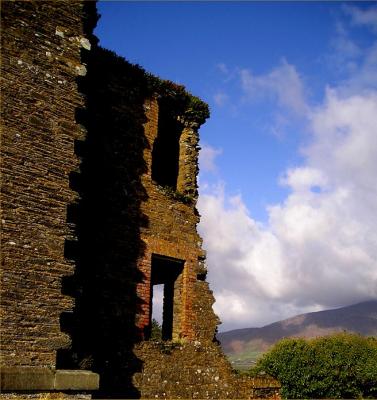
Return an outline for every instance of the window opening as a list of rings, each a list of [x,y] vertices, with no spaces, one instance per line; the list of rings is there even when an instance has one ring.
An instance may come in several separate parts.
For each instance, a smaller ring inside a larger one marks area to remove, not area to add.
[[[152,179],[161,186],[167,186],[175,190],[176,190],[179,170],[179,154],[180,150],[179,141],[182,130],[182,124],[178,121],[176,116],[169,111],[170,106],[160,99],[159,106],[158,129],[157,137],[154,142],[152,152]]]
[[[157,327],[152,325],[153,318],[161,324],[161,336],[162,340],[172,340],[174,333],[178,328],[181,310],[180,308],[181,304],[182,273],[184,265],[184,261],[157,255],[152,255],[151,287],[150,331],[151,331],[150,337],[152,338],[152,329]]]

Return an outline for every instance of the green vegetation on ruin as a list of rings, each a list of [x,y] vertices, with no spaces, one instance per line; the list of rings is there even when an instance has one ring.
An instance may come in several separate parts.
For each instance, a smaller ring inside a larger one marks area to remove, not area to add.
[[[209,105],[197,97],[188,92],[184,86],[175,83],[171,81],[162,79],[147,72],[139,65],[130,63],[122,57],[110,50],[100,48],[101,53],[112,59],[113,68],[116,67],[122,70],[127,69],[128,74],[131,72],[132,79],[129,80],[132,85],[129,90],[138,90],[143,89],[146,97],[157,95],[161,99],[168,103],[168,109],[178,117],[183,118],[186,122],[195,123],[199,125],[203,124],[210,115]]]

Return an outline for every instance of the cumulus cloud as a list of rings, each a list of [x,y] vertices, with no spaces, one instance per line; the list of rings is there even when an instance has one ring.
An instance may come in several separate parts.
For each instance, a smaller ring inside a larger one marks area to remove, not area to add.
[[[371,298],[377,297],[377,183],[377,133],[375,128],[377,115],[377,95],[354,96],[344,99],[337,96],[336,92],[329,91],[324,105],[313,112],[311,118],[313,141],[305,150],[307,156],[305,165],[287,171],[280,182],[289,186],[292,192],[283,203],[269,207],[269,222],[265,227],[253,219],[240,197],[227,197],[223,186],[209,188],[200,196],[199,207],[202,217],[200,228],[208,254],[209,276],[217,299],[215,310],[226,323],[224,328],[259,325],[300,312],[349,304]]]
[[[200,170],[203,172],[208,172],[215,173],[217,170],[216,163],[215,161],[217,156],[221,155],[222,153],[222,149],[213,147],[202,143],[199,158],[199,162]]]
[[[224,184],[202,187],[198,205],[202,216],[200,227],[208,257],[209,279],[216,298],[215,310],[224,322],[223,330],[251,326],[258,326],[300,313],[350,304],[377,297],[377,104],[376,75],[370,74],[370,66],[376,60],[374,46],[367,50],[358,73],[358,85],[351,84],[356,77],[352,76],[340,86],[327,89],[322,103],[313,107],[306,105],[303,86],[295,67],[285,62],[267,75],[254,76],[247,69],[241,72],[245,93],[253,96],[264,90],[275,96],[277,102],[305,115],[311,140],[301,151],[304,157],[303,163],[282,173],[279,183],[288,187],[291,191],[283,202],[268,206],[268,221],[263,225],[251,216],[241,196],[228,196]],[[354,20],[371,25],[365,14],[359,14],[352,8]],[[291,84],[285,86],[282,76]],[[291,91],[283,98],[284,89]]]
[[[334,184],[347,186],[357,190],[375,190],[376,186],[375,181],[377,169],[377,132],[376,128],[377,116],[377,92],[373,92],[350,96],[345,98],[339,97],[335,90],[329,89],[323,106],[316,110],[311,116],[311,123],[314,141],[304,152],[307,156],[308,162],[313,165],[326,165],[326,171]]]
[[[250,99],[260,98],[260,96],[271,96],[276,99],[279,105],[300,114],[307,112],[307,107],[305,99],[304,87],[300,76],[295,67],[283,59],[280,65],[267,74],[263,75],[254,75],[249,69],[242,69],[239,71],[242,88],[246,96]]]
[[[309,190],[313,188],[325,187],[327,181],[326,177],[321,170],[315,168],[307,167],[302,167],[300,168],[288,169],[284,175],[280,180],[280,184],[291,187],[295,191],[304,191]]]

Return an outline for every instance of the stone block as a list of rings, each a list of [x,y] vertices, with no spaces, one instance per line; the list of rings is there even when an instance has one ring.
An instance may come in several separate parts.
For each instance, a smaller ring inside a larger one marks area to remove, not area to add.
[[[0,372],[1,380],[1,391],[18,390],[50,390],[54,388],[55,372],[47,368],[17,367],[3,367]]]
[[[57,370],[55,377],[55,390],[97,390],[99,387],[99,375],[90,371],[80,370]]]
[[[82,391],[97,390],[99,386],[99,375],[90,371],[80,370],[52,370],[48,368],[34,367],[3,367],[0,372],[1,382],[1,391],[31,391],[52,390]]]

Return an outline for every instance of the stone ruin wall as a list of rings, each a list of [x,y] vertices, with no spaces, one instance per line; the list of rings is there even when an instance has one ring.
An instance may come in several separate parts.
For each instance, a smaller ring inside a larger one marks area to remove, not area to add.
[[[189,172],[197,169],[198,145],[198,124],[183,123],[179,135],[179,164],[176,189],[177,193],[187,196],[187,202],[173,198],[175,193],[171,193],[152,179],[152,150],[159,133],[159,111],[158,102],[155,98],[146,100],[145,106],[146,112],[145,135],[147,142],[143,157],[146,162],[146,171],[142,176],[142,182],[147,194],[146,200],[141,203],[141,212],[148,217],[148,225],[141,229],[141,239],[146,245],[143,256],[138,261],[139,268],[144,274],[146,279],[139,286],[139,296],[145,301],[138,323],[141,329],[150,322],[150,296],[152,254],[168,257],[184,261],[184,267],[181,276],[179,301],[174,305],[176,310],[174,318],[179,320],[173,331],[173,339],[178,340],[182,339],[212,341],[219,321],[212,311],[212,306],[214,299],[204,279],[206,274],[205,253],[201,247],[202,240],[196,231],[196,227],[199,222],[199,216],[195,206],[197,195],[196,175]],[[169,157],[169,153],[164,156]]]
[[[180,324],[173,336],[173,342],[153,341],[144,341],[137,343],[134,349],[135,354],[143,363],[142,370],[133,376],[133,385],[139,389],[142,398],[242,398],[274,396],[278,393],[278,386],[276,381],[241,378],[235,375],[215,339],[216,328],[219,321],[212,308],[214,298],[206,280],[205,252],[201,248],[202,241],[195,229],[200,219],[195,207],[197,196],[197,185],[196,181],[198,156],[198,124],[183,124],[179,142],[179,168],[176,191],[191,194],[189,205],[175,199],[151,178],[153,145],[158,135],[159,125],[159,108],[157,99],[151,99],[145,103],[147,122],[145,126],[145,135],[148,143],[144,152],[147,168],[142,177],[142,181],[147,193],[147,200],[143,202],[141,208],[149,221],[147,228],[141,230],[141,236],[147,247],[139,263],[147,279],[140,286],[140,297],[145,300],[141,321],[148,324],[150,319],[150,286],[151,254],[157,254],[185,261],[181,285],[181,301],[173,305],[178,309],[175,316]]]
[[[76,78],[86,72],[79,53],[90,48],[83,27],[83,2],[68,2],[57,10],[54,2],[1,2],[2,113],[1,162],[2,186],[2,239],[1,262],[2,266],[1,305],[1,355],[2,373],[8,368],[10,374],[24,380],[18,373],[17,367],[31,368],[44,382],[45,389],[53,388],[56,374],[44,374],[56,368],[56,351],[70,343],[70,337],[61,331],[59,318],[63,311],[72,310],[74,303],[73,297],[62,294],[61,284],[63,277],[73,274],[74,264],[65,257],[65,241],[74,235],[73,229],[66,221],[67,205],[77,200],[77,194],[70,186],[70,174],[79,168],[79,160],[74,151],[75,142],[84,139],[86,133],[75,121],[75,109],[83,107],[84,101],[77,88]],[[17,388],[24,383],[15,383],[12,379]]]
[[[43,375],[46,367],[53,371],[54,381],[60,370],[90,370],[100,374],[100,388],[93,397],[226,398],[275,397],[279,385],[273,380],[254,380],[235,376],[214,338],[218,321],[212,309],[214,299],[206,281],[205,254],[195,227],[200,219],[195,207],[197,192],[198,123],[178,116],[179,156],[176,187],[172,190],[156,183],[152,177],[154,144],[159,134],[164,94],[151,89],[144,71],[96,45],[91,33],[96,16],[88,16],[82,2],[60,2],[58,12],[53,2],[15,2],[2,4],[3,84],[2,187],[3,261],[2,291],[2,364],[7,368],[32,367]],[[156,255],[163,260],[180,260],[182,268],[174,284],[174,305],[170,341],[148,341],[151,306],[151,272]],[[81,378],[81,390],[94,388],[93,381],[85,386]],[[61,384],[61,392],[68,387]],[[46,387],[49,391],[60,388]]]
[[[60,331],[59,317],[62,312],[73,308],[73,299],[60,293],[62,277],[73,273],[74,265],[64,257],[65,239],[73,233],[66,222],[67,205],[77,200],[77,195],[69,186],[69,174],[80,166],[74,151],[74,140],[83,140],[85,135],[75,121],[75,109],[83,106],[83,99],[77,90],[76,77],[85,68],[81,63],[80,52],[84,38],[81,21],[82,17],[82,3],[72,3],[71,7],[62,7],[58,14],[53,3],[3,2],[2,7],[2,103],[3,128],[2,143],[2,266],[3,270],[2,307],[8,311],[3,317],[2,324],[8,329],[2,333],[2,355],[7,365],[19,365],[55,367],[56,350],[70,342],[69,338]]]

